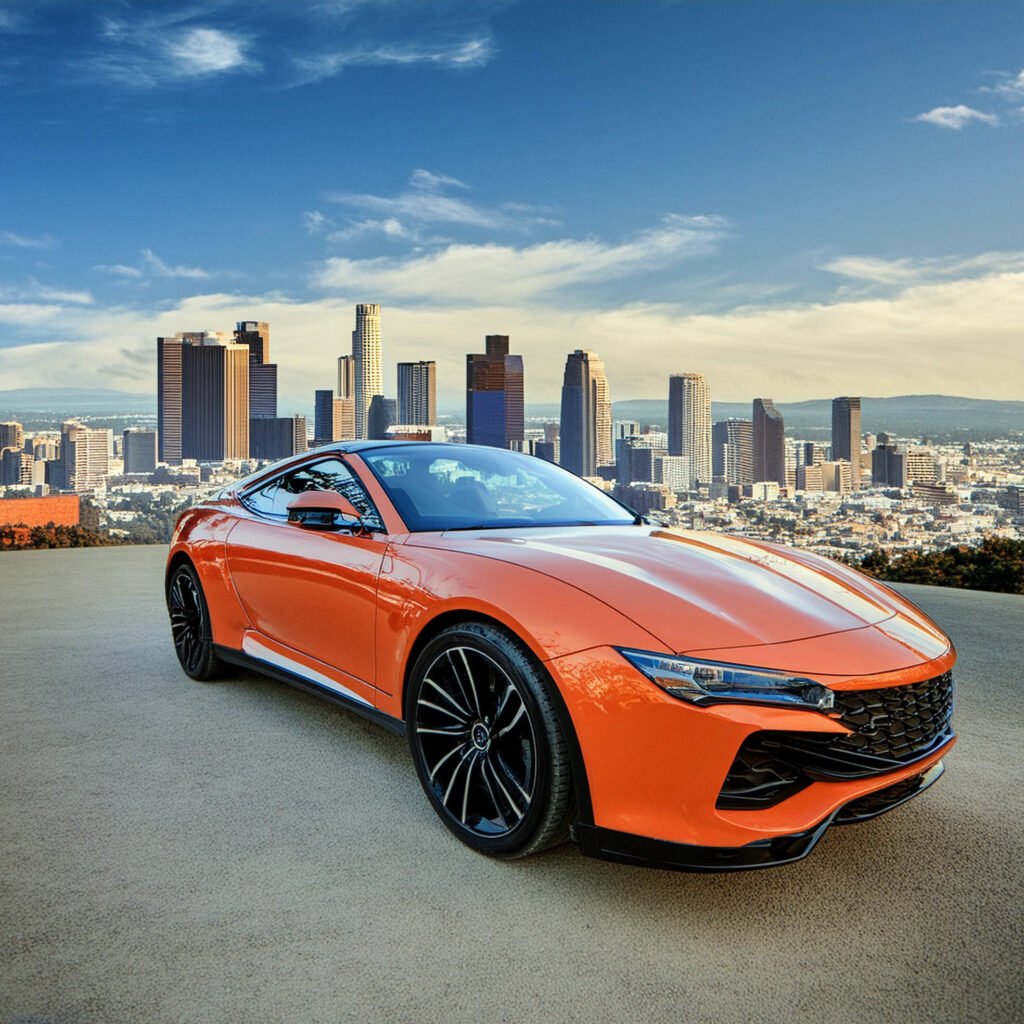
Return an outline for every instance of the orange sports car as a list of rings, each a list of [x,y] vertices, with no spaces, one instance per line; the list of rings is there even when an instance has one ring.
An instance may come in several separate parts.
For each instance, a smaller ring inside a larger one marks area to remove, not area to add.
[[[509,451],[471,445],[352,441],[320,447],[262,470],[181,515],[170,550],[165,583],[175,651],[187,675],[205,681],[232,665],[245,666],[331,699],[407,737],[419,781],[438,816],[459,839],[478,852],[505,857],[525,856],[573,836],[586,854],[629,863],[698,870],[764,867],[804,858],[830,825],[864,821],[909,800],[937,780],[952,744],[953,646],[940,628],[907,600],[853,570],[803,551],[711,533],[677,531],[650,524],[587,482],[545,461]]]

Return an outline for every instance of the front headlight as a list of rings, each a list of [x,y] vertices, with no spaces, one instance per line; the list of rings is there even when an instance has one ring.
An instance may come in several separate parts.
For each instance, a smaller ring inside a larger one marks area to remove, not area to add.
[[[684,657],[618,648],[620,654],[645,676],[672,696],[700,705],[724,702],[759,703],[779,704],[825,711],[833,708],[834,694],[830,689],[812,680],[763,669],[698,660]]]

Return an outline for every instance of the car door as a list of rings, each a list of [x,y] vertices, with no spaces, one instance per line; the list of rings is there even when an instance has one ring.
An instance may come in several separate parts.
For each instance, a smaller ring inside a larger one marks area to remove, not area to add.
[[[336,455],[302,464],[240,496],[249,514],[239,520],[230,533],[227,546],[228,567],[236,592],[255,629],[263,636],[345,674],[361,684],[356,693],[373,686],[375,678],[375,634],[377,583],[388,540],[373,504],[351,469]],[[372,528],[370,532],[327,531],[310,529],[287,520],[287,505],[302,491],[331,489],[346,495]],[[372,698],[372,691],[360,693]]]

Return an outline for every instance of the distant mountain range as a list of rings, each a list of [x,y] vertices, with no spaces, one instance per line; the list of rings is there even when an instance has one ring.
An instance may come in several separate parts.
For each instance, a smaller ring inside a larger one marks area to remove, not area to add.
[[[100,388],[25,388],[0,391],[0,414],[9,415],[24,412],[50,412],[64,416],[87,415],[106,413],[156,412],[157,402],[156,393],[136,393]]]
[[[1024,401],[1001,401],[938,395],[910,395],[884,398],[870,397],[862,398],[862,427],[865,432],[887,431],[903,437],[957,438],[992,438],[1024,433]],[[0,391],[0,419],[35,414],[33,418],[60,420],[67,417],[141,414],[152,415],[156,410],[156,396],[152,393],[135,393],[103,388],[29,388]],[[787,433],[813,438],[827,436],[831,428],[831,399],[818,399],[793,403],[776,403],[785,420]],[[613,413],[615,420],[634,420],[667,430],[667,401],[663,399],[639,399],[614,402]],[[730,417],[751,418],[751,404],[712,402],[712,416],[715,421]],[[558,418],[560,409],[556,403],[526,405],[526,416],[532,418]],[[457,417],[462,408],[450,407],[441,410]]]
[[[862,429],[866,432],[886,432],[905,437],[949,438],[953,437],[994,438],[1024,433],[1024,401],[1002,401],[938,395],[909,395],[884,398],[862,397]],[[831,399],[816,399],[795,403],[775,403],[784,418],[787,434],[796,434],[813,439],[831,433]],[[633,420],[667,429],[667,399],[639,399],[613,402],[614,420]],[[712,402],[712,417],[714,421],[735,417],[749,419],[752,415],[751,403]],[[526,406],[527,416],[559,416],[559,406],[551,405]]]

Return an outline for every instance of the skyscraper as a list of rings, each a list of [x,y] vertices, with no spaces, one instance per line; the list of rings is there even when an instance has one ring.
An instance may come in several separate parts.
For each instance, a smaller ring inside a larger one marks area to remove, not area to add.
[[[906,455],[897,448],[887,433],[879,433],[876,446],[871,453],[872,485],[880,486],[906,487],[908,482],[907,472]]]
[[[334,392],[329,389],[319,389],[314,392],[314,446],[326,444],[334,440]]]
[[[373,397],[382,393],[380,304],[358,304],[356,308],[356,328],[352,333],[352,351],[354,363],[355,403],[355,434],[357,439],[368,438],[368,412]]]
[[[375,440],[383,440],[387,438],[388,429],[395,424],[397,413],[397,403],[395,399],[386,398],[382,395],[374,395],[367,416],[367,425],[368,439]]]
[[[755,398],[753,402],[753,474],[755,482],[776,482],[781,486],[786,486],[786,462],[784,424],[783,418],[771,399]]]
[[[122,451],[124,466],[124,474],[150,474],[156,469],[157,449],[157,436],[155,431],[135,428],[123,431],[122,438]]]
[[[34,457],[19,448],[7,447],[0,449],[0,485],[10,486],[29,485],[33,484],[33,469],[35,462]]]
[[[753,482],[753,421],[734,418],[712,424],[712,477],[728,484],[741,485]]]
[[[669,379],[669,455],[685,457],[689,466],[685,474],[689,480],[688,489],[695,489],[702,483],[709,484],[712,478],[711,427],[711,403],[709,386],[703,374],[699,373],[672,374]]]
[[[266,322],[245,321],[237,323],[234,333],[234,343],[247,345],[249,349],[249,418],[277,417],[277,401],[278,367],[269,361],[270,339],[270,326]]]
[[[602,360],[594,352],[578,349],[568,355],[565,368],[561,398],[560,465],[581,476],[595,476],[600,467],[614,465],[610,391]]]
[[[333,440],[355,440],[355,397],[340,397],[333,400]],[[371,409],[373,404],[371,400]]]
[[[343,355],[338,358],[337,381],[337,397],[342,398],[355,398],[355,361],[353,355]]]
[[[0,452],[8,448],[20,450],[24,449],[24,432],[22,423],[15,421],[0,422]]]
[[[223,342],[218,338],[203,336],[182,346],[181,457],[216,462],[249,458],[249,346]]]
[[[245,344],[249,346],[251,361],[263,364],[270,364],[270,329],[268,322],[243,321],[236,323],[234,334],[234,342],[238,344]]]
[[[249,375],[249,405],[251,418],[274,418],[277,414],[278,364],[260,364],[250,360]]]
[[[77,493],[89,493],[105,488],[113,446],[111,429],[91,429],[76,421],[68,421],[63,424],[61,446],[62,480],[57,485],[63,489],[73,490]]]
[[[307,421],[305,416],[297,414],[292,417],[294,428],[294,453],[298,454],[307,450],[308,445]]]
[[[399,424],[408,425],[428,425],[436,423],[436,363],[432,361],[422,361],[415,362],[400,362],[397,367],[397,416]]]
[[[265,417],[251,419],[250,458],[265,460],[274,460],[288,457],[306,450],[306,422],[303,416],[269,418]]]
[[[861,484],[861,397],[844,397],[833,398],[832,407],[832,460],[847,460],[850,464],[851,487],[856,490]]]
[[[174,337],[157,337],[158,439],[158,460],[171,465],[180,465],[182,461],[182,394],[183,348],[185,344],[184,337],[180,334]]]
[[[485,354],[467,354],[467,398],[466,413],[468,442],[503,448],[521,448],[524,440],[524,374],[522,356],[509,354],[509,336],[488,335],[485,339]]]

